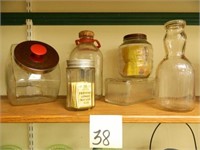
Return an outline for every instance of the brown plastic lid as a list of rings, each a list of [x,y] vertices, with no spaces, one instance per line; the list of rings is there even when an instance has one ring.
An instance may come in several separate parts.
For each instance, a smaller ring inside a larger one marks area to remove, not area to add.
[[[147,38],[147,36],[145,34],[141,33],[133,33],[135,34],[131,34],[125,35],[123,39],[125,40],[134,39],[142,39],[146,40]]]
[[[38,41],[26,41],[17,45],[14,50],[14,58],[17,64],[23,68],[23,69],[36,73],[45,73],[53,70],[57,65],[59,61],[59,56],[55,49],[49,45],[45,43]]]

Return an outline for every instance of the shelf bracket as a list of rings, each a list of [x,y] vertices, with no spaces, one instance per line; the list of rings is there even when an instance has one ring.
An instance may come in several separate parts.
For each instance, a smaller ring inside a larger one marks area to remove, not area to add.
[[[26,19],[27,33],[27,39],[28,41],[32,40],[32,28],[33,24],[32,19]]]
[[[32,19],[26,19],[27,33],[27,39],[28,41],[32,40],[32,29],[33,23]],[[26,0],[27,7],[26,8],[28,13],[30,13],[32,10],[31,0]]]
[[[29,150],[34,150],[34,127],[33,123],[29,123],[28,125],[28,129],[29,143]],[[32,40],[32,28],[33,24],[32,19],[26,19],[27,33],[27,40],[30,40],[28,41]],[[32,11],[31,0],[26,0],[27,8],[26,8],[28,13],[30,13]]]
[[[32,5],[30,4],[32,4],[31,1],[32,0],[26,0],[27,7],[26,8],[28,13],[32,11]]]
[[[33,123],[29,123],[28,126],[28,133],[29,139],[28,137],[29,141],[29,150],[34,150],[34,124]]]

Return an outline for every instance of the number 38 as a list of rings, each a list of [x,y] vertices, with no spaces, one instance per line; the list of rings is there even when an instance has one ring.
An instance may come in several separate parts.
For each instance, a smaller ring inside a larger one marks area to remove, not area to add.
[[[98,145],[102,143],[100,142],[102,142],[104,146],[109,146],[110,143],[108,138],[110,137],[110,131],[108,130],[102,130],[104,131],[99,130],[94,132],[93,132],[96,136],[95,135],[94,140],[97,142],[93,143],[95,142],[91,143],[94,145]]]

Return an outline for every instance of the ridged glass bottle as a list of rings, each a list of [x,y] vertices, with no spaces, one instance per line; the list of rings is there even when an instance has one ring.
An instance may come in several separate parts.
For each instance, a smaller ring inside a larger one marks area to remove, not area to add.
[[[66,108],[70,110],[83,110],[92,108],[95,106],[94,93],[94,84],[95,74],[94,61],[87,59],[81,59],[77,60],[67,60],[67,67],[66,71],[67,77],[67,95]]]
[[[80,32],[79,33],[79,39],[75,41],[75,42],[77,46],[73,50],[70,55],[70,60],[73,59],[89,59],[94,61],[95,63],[95,99],[99,99],[102,97],[103,85],[103,56],[99,48],[101,47],[101,46],[98,40],[94,39],[94,32],[88,30],[84,30]]]
[[[186,35],[184,31],[184,26],[185,28],[186,22],[183,20],[171,20],[165,24],[166,33],[164,37],[164,43],[166,54],[166,56],[161,62],[158,66],[156,76],[156,91],[157,101],[160,107],[168,110],[175,111],[188,111],[193,109],[195,100],[195,96],[194,92],[195,90],[194,71],[192,66],[188,59],[184,56],[186,41]]]

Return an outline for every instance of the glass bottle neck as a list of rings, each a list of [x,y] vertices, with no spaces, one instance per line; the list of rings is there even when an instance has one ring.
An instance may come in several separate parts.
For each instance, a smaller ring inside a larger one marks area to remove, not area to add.
[[[83,37],[85,38],[81,38],[79,39],[80,43],[93,43],[94,41],[94,39],[93,38]]]
[[[98,40],[94,39],[92,38],[94,37],[84,37],[82,38],[81,38],[75,41],[76,45],[83,44],[89,44],[93,45],[98,48],[102,47],[101,46],[101,45]]]
[[[184,32],[183,28],[182,28],[176,27],[178,28],[167,28],[167,30],[166,34],[164,38],[164,44],[166,52],[166,56],[169,57],[182,57],[184,55],[186,42],[186,34]]]

